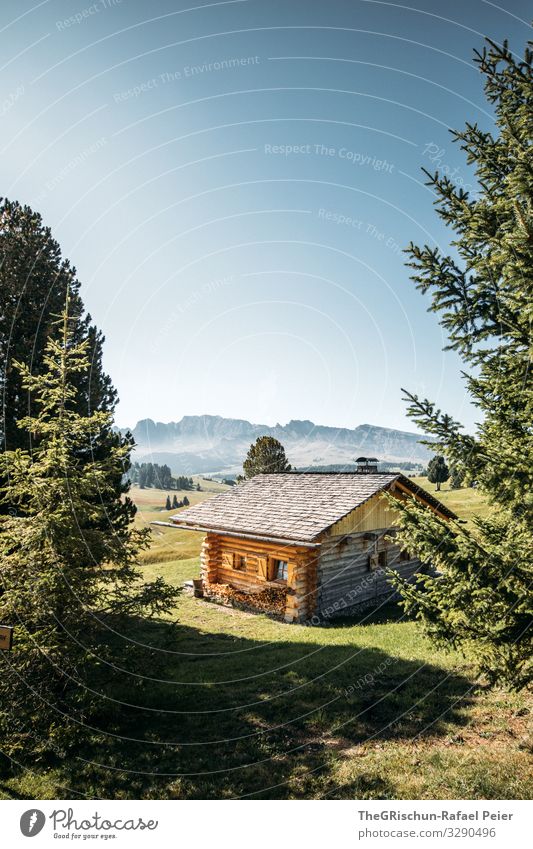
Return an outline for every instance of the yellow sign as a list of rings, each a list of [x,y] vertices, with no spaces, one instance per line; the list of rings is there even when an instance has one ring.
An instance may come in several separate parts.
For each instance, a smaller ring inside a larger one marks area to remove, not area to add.
[[[11,650],[12,646],[13,638],[13,627],[9,626],[0,626],[0,650]]]

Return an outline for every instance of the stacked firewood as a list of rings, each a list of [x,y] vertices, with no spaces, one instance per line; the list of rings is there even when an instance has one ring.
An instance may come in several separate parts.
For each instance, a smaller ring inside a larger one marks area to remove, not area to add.
[[[245,609],[251,609],[273,614],[283,615],[285,611],[286,601],[286,589],[283,587],[268,587],[258,592],[249,593],[238,590],[227,584],[210,583],[207,590],[207,594],[215,599],[231,605]]]

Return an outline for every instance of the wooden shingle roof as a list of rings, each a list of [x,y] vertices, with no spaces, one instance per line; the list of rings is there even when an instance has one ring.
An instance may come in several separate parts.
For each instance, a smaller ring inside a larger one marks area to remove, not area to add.
[[[429,494],[400,474],[308,473],[290,474],[263,474],[235,486],[230,490],[172,516],[172,523],[179,527],[257,536],[310,543],[335,523],[376,494],[387,489],[396,481],[449,518],[456,518],[454,514]]]

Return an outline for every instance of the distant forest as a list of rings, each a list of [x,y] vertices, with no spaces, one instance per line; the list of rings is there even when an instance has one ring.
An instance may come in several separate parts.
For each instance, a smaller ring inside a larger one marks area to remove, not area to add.
[[[169,466],[165,464],[161,465],[154,463],[142,463],[134,462],[131,467],[128,473],[128,477],[132,483],[138,484],[141,489],[152,487],[167,490],[201,490],[199,483],[195,485],[191,477],[181,476],[173,477]]]

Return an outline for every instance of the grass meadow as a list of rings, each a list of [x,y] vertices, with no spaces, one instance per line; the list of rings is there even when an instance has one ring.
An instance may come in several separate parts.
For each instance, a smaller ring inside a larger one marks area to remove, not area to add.
[[[44,769],[22,763],[20,770],[0,772],[0,796],[7,798],[218,798],[499,799],[532,798],[531,740],[528,735],[531,701],[527,694],[492,690],[476,678],[468,657],[438,650],[423,636],[417,623],[405,619],[399,607],[389,605],[364,616],[315,627],[280,623],[262,615],[246,613],[199,600],[183,591],[172,615],[155,622],[133,620],[121,623],[121,638],[136,642],[131,668],[116,672],[101,686],[105,696],[98,725],[75,754]],[[151,550],[144,554],[143,571],[148,580],[160,575],[177,587],[198,574],[201,535],[172,529],[156,529]],[[488,508],[476,490],[445,491],[439,496],[466,520]],[[167,494],[153,490],[133,490],[139,524],[170,515],[160,511]],[[206,489],[200,493],[188,493],[191,503],[214,494]]]

